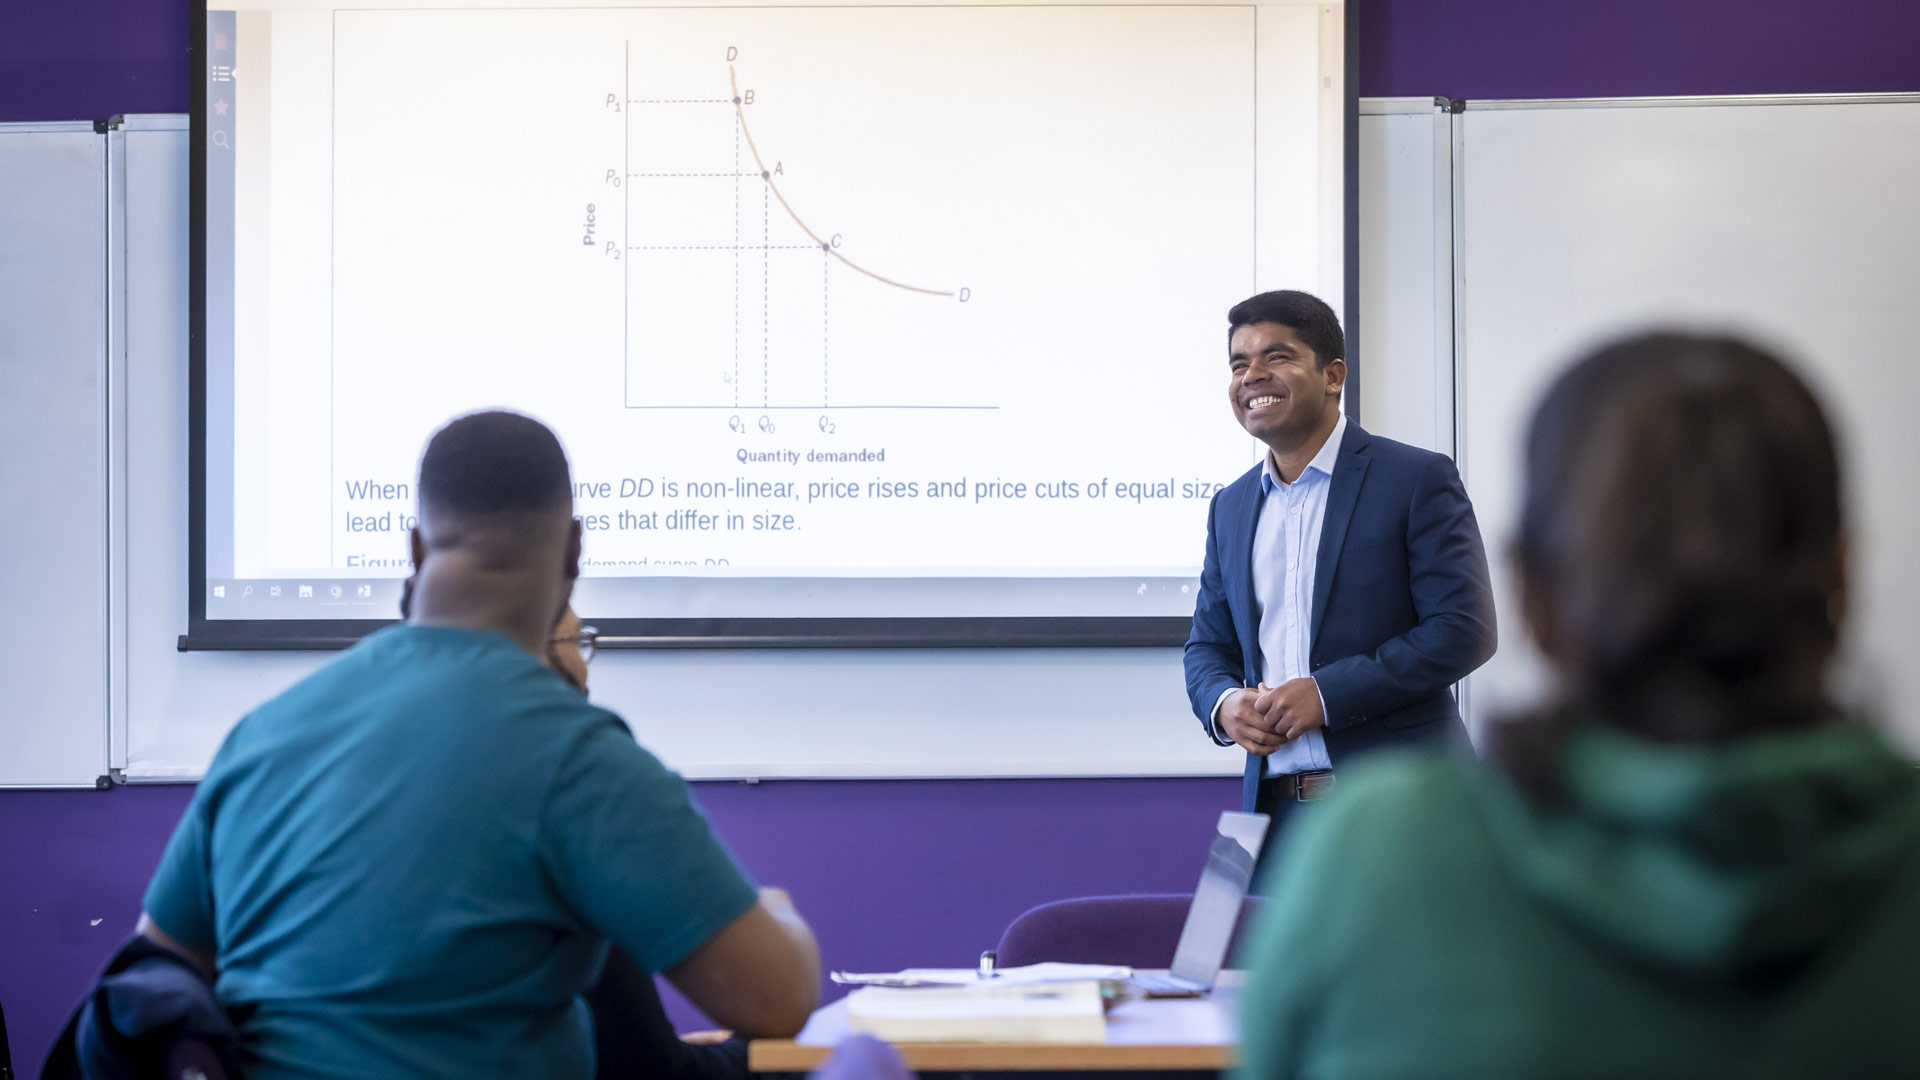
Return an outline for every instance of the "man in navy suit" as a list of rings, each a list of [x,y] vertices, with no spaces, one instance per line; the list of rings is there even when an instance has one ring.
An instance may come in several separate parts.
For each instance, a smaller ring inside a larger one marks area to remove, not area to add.
[[[1276,828],[1291,806],[1330,792],[1335,770],[1376,747],[1464,740],[1465,730],[1450,688],[1495,652],[1495,617],[1485,553],[1470,503],[1450,458],[1366,433],[1339,409],[1345,375],[1343,334],[1331,307],[1307,293],[1279,290],[1250,298],[1230,310],[1228,399],[1239,424],[1269,448],[1262,462],[1216,494],[1210,509],[1204,568],[1184,664],[1190,701],[1207,734],[1221,745],[1238,745],[1248,751],[1242,807],[1271,814]]]

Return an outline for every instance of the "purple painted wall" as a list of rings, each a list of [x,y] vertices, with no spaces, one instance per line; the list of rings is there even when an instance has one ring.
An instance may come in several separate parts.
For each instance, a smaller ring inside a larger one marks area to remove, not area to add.
[[[829,965],[859,968],[968,963],[1021,910],[1041,900],[1097,892],[1189,889],[1212,814],[1237,801],[1237,779],[700,784],[697,797],[757,879],[788,886],[819,932]],[[1541,97],[1920,90],[1920,5],[1902,0],[1614,0],[1605,4],[1542,3],[1537,0],[1363,0],[1360,87],[1366,96]],[[190,789],[174,787],[94,792],[0,792],[0,1001],[7,1009],[18,1066],[34,1069],[63,1014],[137,914],[140,893]],[[121,112],[182,112],[187,108],[186,0],[19,0],[0,5],[0,121],[98,118]]]
[[[828,965],[862,971],[921,965],[971,965],[1018,913],[1038,903],[1073,895],[1192,890],[1218,810],[1238,805],[1238,779],[920,781],[701,783],[695,793],[718,830],[759,883],[787,887],[816,930]],[[6,1009],[18,1066],[34,1067],[99,964],[133,928],[147,879],[193,789],[186,786],[141,786],[106,792],[0,791],[0,1002]],[[675,994],[668,1002],[683,1030],[704,1024]]]
[[[1471,99],[1920,91],[1920,5],[1904,0],[1614,0],[1575,3],[1560,0],[1362,0],[1358,79],[1362,96],[1443,96]]]
[[[188,108],[188,0],[10,0],[0,4],[0,122],[98,119],[121,113],[185,113]]]
[[[1900,91],[1920,91],[1920,4],[1891,0],[1615,0],[1605,3],[1544,3],[1539,0],[1361,0],[1360,91],[1365,96],[1445,96],[1472,98]],[[22,0],[0,6],[0,121],[98,118],[121,112],[185,112],[187,105],[185,0]]]

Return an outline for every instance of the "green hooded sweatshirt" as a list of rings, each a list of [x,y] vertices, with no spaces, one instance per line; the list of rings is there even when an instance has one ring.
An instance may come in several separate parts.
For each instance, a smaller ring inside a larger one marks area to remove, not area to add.
[[[1920,1077],[1920,777],[1866,727],[1837,725],[1711,747],[1662,746],[1595,725],[1574,732],[1558,761],[1558,795],[1530,803],[1495,769],[1462,756],[1381,757],[1343,777],[1339,795],[1297,818],[1265,887],[1272,899],[1238,963],[1254,972],[1242,1000],[1243,1053],[1235,1080],[1380,1078]]]

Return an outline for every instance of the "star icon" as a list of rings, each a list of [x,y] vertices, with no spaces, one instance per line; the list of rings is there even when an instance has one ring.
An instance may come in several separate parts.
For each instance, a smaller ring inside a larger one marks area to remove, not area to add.
[[[223,99],[215,102],[214,107],[215,114],[219,116],[225,116],[228,112],[229,108],[229,104]]]

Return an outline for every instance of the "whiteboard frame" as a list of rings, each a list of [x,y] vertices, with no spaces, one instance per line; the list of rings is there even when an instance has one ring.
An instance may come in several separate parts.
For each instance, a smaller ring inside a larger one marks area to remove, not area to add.
[[[1359,104],[1359,116],[1431,116],[1433,185],[1432,198],[1431,276],[1434,295],[1431,317],[1433,328],[1431,354],[1420,361],[1391,352],[1361,358],[1377,377],[1385,371],[1388,379],[1415,377],[1421,364],[1431,364],[1439,385],[1455,388],[1456,308],[1454,297],[1454,187],[1453,172],[1455,129],[1454,101],[1439,97],[1363,98]],[[1362,418],[1357,408],[1354,418],[1374,425],[1368,430],[1453,455],[1457,452],[1456,409],[1453,394],[1437,395],[1433,401],[1432,444],[1384,428],[1380,423]]]
[[[1568,110],[1845,105],[1920,104],[1920,92],[1888,93],[1782,94],[1611,97],[1552,99],[1465,100],[1458,103],[1458,112],[1559,111]],[[1453,301],[1454,412],[1455,422],[1454,459],[1471,498],[1471,463],[1467,455],[1468,381],[1461,374],[1471,360],[1466,334],[1466,207],[1465,164],[1469,149],[1467,123],[1453,125],[1451,173],[1451,216],[1455,225],[1451,273]],[[1460,711],[1474,740],[1479,737],[1470,703],[1474,679],[1470,675],[1457,690]]]
[[[38,743],[24,752],[0,730],[0,743],[10,751],[0,762],[7,775],[0,788],[103,788],[109,784],[112,723],[110,703],[113,687],[108,659],[113,633],[110,580],[111,550],[106,535],[99,537],[99,558],[91,569],[92,581],[70,583],[92,594],[78,607],[90,607],[97,596],[95,643],[100,652],[92,659],[61,645],[57,664],[64,661],[70,667],[42,666],[32,674],[61,686],[91,685],[86,698],[98,691],[99,714],[92,714],[91,701],[84,702],[72,725],[72,743]],[[53,222],[54,227],[74,229],[99,275],[95,298],[109,304],[114,255],[104,211],[110,194],[108,148],[98,123],[82,121],[0,123],[0,135],[84,135],[90,138],[92,198],[90,220]],[[87,357],[92,383],[96,423],[103,425],[108,408],[109,335],[103,313],[95,322]],[[59,449],[91,457],[98,488],[88,513],[97,513],[103,527],[110,527],[108,460],[101,445],[79,447],[62,444]],[[18,694],[0,713],[0,721],[19,719]],[[48,752],[67,761],[50,767],[35,751]],[[9,663],[31,663],[31,655],[7,657]],[[51,645],[59,646],[42,628],[41,636]],[[21,562],[14,572],[27,572],[28,564]],[[71,763],[89,762],[77,771]],[[25,617],[35,622],[30,606]]]
[[[705,780],[1239,775],[1243,755],[1214,747],[1200,732],[1185,699],[1178,648],[1161,650],[873,650],[862,652],[624,651],[595,660],[595,696],[626,716],[642,742],[688,778]],[[122,524],[130,533],[125,711],[116,720],[114,765],[128,782],[187,782],[200,777],[225,731],[245,712],[331,659],[334,653],[176,652],[172,639],[184,626],[185,597],[167,583],[184,560],[185,402],[159,401],[158,384],[176,364],[185,372],[184,342],[150,341],[131,325],[125,368],[130,435],[144,450],[128,463],[130,490]],[[168,263],[140,221],[129,218],[134,241],[147,234],[146,248],[129,254],[130,318],[154,322],[153,305],[179,305],[184,328],[184,275],[150,282]],[[1404,338],[1410,349],[1372,357],[1376,387],[1396,378],[1433,379],[1435,350],[1451,371],[1450,335],[1433,334],[1434,351],[1419,346],[1414,331]],[[1446,178],[1415,167],[1386,193],[1400,220],[1426,224],[1417,209],[1451,198]],[[749,728],[729,697],[777,694],[783,726],[811,732],[806,746]],[[182,130],[184,116],[128,119],[127,126]],[[1422,114],[1435,112],[1433,99],[1368,105],[1374,115],[1398,106]],[[1451,270],[1441,259],[1435,296],[1448,294]],[[1424,155],[1432,137],[1400,131],[1418,143],[1403,150]],[[903,695],[930,691],[942,700],[912,705]],[[1435,237],[1394,245],[1423,252]],[[1369,207],[1376,222],[1388,217],[1383,204]],[[1436,116],[1434,130],[1447,131],[1448,118]]]
[[[109,571],[111,599],[109,767],[115,780],[124,780],[129,758],[130,714],[133,708],[131,652],[133,648],[129,598],[133,582],[129,546],[133,515],[132,494],[128,486],[131,440],[129,434],[131,404],[129,358],[134,345],[129,336],[128,313],[133,301],[128,290],[144,283],[132,281],[129,224],[134,212],[129,202],[129,135],[190,131],[186,114],[115,116],[109,123],[107,138],[109,181],[109,241],[115,265],[109,279],[108,329],[110,345],[108,364],[109,547],[112,555]]]
[[[1465,100],[1458,103],[1460,112],[1538,111],[1585,109],[1657,108],[1691,108],[1696,107],[1903,104],[1920,103],[1920,93],[1894,93],[1603,97],[1566,99]],[[1450,273],[1455,333],[1451,347],[1455,362],[1455,429],[1454,458],[1464,478],[1468,470],[1464,437],[1466,413],[1465,382],[1458,377],[1458,368],[1466,356],[1463,303],[1465,288],[1465,229],[1459,225],[1464,221],[1466,196],[1461,166],[1467,153],[1465,124],[1453,124],[1452,129],[1452,152],[1449,164],[1452,221],[1456,224]]]
[[[1443,136],[1435,158],[1435,242],[1450,258],[1436,256],[1435,337],[1433,358],[1373,357],[1375,379],[1392,379],[1400,361],[1445,363],[1455,393],[1449,405],[1453,447],[1464,473],[1471,475],[1463,437],[1468,416],[1460,370],[1469,360],[1462,316],[1468,282],[1464,281],[1466,125],[1432,99],[1363,99],[1359,111],[1366,116],[1434,113],[1435,131]],[[127,767],[129,711],[156,720],[151,673],[158,656],[145,659],[148,686],[130,685],[128,653],[132,629],[125,620],[129,588],[146,584],[128,579],[127,409],[146,407],[128,400],[126,311],[122,291],[132,287],[123,265],[110,277],[109,440],[118,440],[110,459],[108,520],[114,524],[108,573],[115,575],[112,604],[113,632],[105,643],[110,659],[109,766],[117,772]],[[701,778],[748,779],[782,775],[821,778],[947,776],[1200,775],[1213,771],[1183,762],[1106,760],[1086,769],[1037,767],[1034,761],[974,759],[962,762],[913,758],[910,749],[902,760],[848,762],[844,767],[751,768],[708,760],[689,762],[688,775]],[[166,677],[176,706],[199,698],[189,713],[215,712],[236,718],[259,697],[302,673],[307,664],[285,654],[273,659],[257,654],[240,664],[182,656],[180,675]],[[1834,104],[1920,104],[1920,94],[1897,94],[1585,99],[1455,103],[1466,111]],[[108,135],[111,195],[125,198],[124,132],[185,129],[184,116],[129,118],[119,136]],[[111,256],[124,261],[126,237],[123,202],[110,203]],[[199,769],[181,760],[175,766],[140,775],[138,779],[181,780],[198,776]],[[713,664],[708,674],[724,679],[735,677],[733,667]],[[915,676],[938,674],[944,668],[914,664]],[[38,124],[35,129],[78,130],[87,125]],[[1470,715],[1471,679],[1463,688],[1461,706]],[[1157,667],[1178,662],[1141,656],[1139,661]],[[807,662],[838,666],[831,654]],[[858,681],[872,673],[849,670],[848,678]],[[1167,716],[1165,723],[1179,724],[1186,718]],[[78,775],[65,783],[86,784]]]
[[[1920,93],[1886,93],[1779,95],[1715,95],[1659,97],[1619,97],[1556,99],[1468,100],[1462,103],[1464,111],[1494,111],[1614,108],[1657,108],[1751,106],[1892,104],[1920,102]]]

